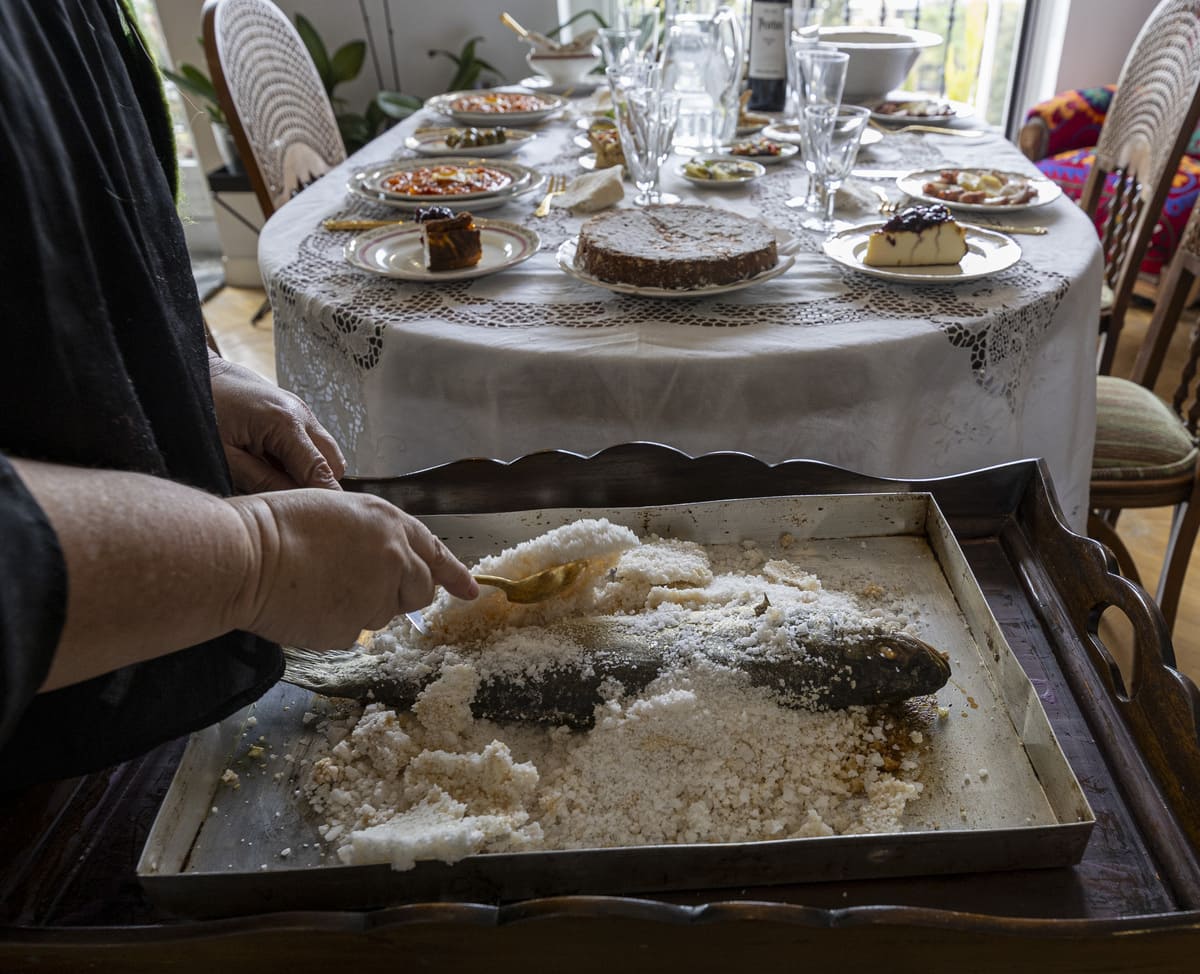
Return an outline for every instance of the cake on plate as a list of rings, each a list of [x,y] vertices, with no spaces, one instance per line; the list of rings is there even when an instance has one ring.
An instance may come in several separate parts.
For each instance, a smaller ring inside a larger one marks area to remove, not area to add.
[[[775,234],[764,224],[728,211],[704,206],[674,205],[612,210],[592,218],[580,229],[575,259],[577,268],[598,280],[641,287],[687,290],[734,283],[754,277],[774,267],[779,259]]]
[[[481,234],[471,214],[465,210],[456,214],[447,207],[428,207],[418,211],[417,220],[422,226],[422,239],[425,267],[432,272],[467,268],[478,264],[482,257]]]
[[[967,251],[965,229],[953,219],[947,208],[939,204],[908,207],[896,214],[880,228],[870,234],[863,262],[868,266],[889,267],[950,265],[959,263]]]

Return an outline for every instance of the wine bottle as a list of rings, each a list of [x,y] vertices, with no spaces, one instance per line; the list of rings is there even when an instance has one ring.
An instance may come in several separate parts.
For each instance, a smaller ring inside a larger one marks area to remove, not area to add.
[[[750,91],[749,110],[777,112],[785,108],[787,83],[785,11],[790,7],[790,0],[752,0],[750,11],[748,79]]]

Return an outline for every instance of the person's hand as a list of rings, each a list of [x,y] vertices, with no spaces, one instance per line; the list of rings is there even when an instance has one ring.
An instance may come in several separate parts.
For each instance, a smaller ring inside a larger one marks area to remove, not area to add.
[[[247,525],[255,554],[237,605],[232,607],[232,625],[275,641],[319,650],[350,646],[363,628],[381,628],[397,615],[427,606],[433,599],[436,584],[459,598],[473,599],[479,588],[466,567],[419,521],[379,497],[308,489],[265,493],[228,499]]]
[[[293,394],[276,386],[252,371],[215,356],[209,356],[214,404],[219,432],[236,490],[247,493],[308,487],[339,489],[338,479],[345,473],[345,461],[336,442],[315,418],[305,403]]]

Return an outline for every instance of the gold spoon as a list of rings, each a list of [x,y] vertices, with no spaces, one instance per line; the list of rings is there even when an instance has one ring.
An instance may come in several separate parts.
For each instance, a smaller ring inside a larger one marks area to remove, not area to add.
[[[500,21],[516,33],[524,40],[528,41],[530,32],[515,20],[507,11],[500,13]]]
[[[561,593],[577,580],[588,565],[587,560],[580,559],[552,567],[523,578],[515,580],[488,574],[477,574],[473,576],[478,583],[498,588],[503,592],[510,603],[529,604],[544,601]]]

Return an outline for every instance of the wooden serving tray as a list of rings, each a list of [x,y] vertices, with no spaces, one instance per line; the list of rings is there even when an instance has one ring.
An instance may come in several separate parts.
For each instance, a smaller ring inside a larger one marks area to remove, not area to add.
[[[363,912],[261,912],[202,922],[172,919],[145,899],[133,867],[182,750],[182,741],[104,774],[41,787],[3,800],[0,851],[0,970],[80,970],[90,966],[127,971],[281,969],[358,965],[385,957],[456,970],[485,964],[488,970],[607,970],[618,957],[640,969],[726,970],[795,966],[841,972],[954,968],[975,971],[1189,970],[1200,955],[1200,690],[1161,661],[1170,636],[1149,595],[1120,577],[1107,550],[1066,530],[1040,462],[1024,461],[950,478],[915,482],[876,479],[803,460],[768,466],[744,455],[716,454],[693,459],[663,447],[633,443],[586,458],[560,452],[531,455],[511,464],[467,460],[394,480],[349,485],[381,494],[419,515],[578,506],[617,507],[794,494],[917,491],[932,493],[945,515],[1008,642],[1032,683],[1097,820],[1079,864],[1047,869],[670,892],[644,896],[568,896],[512,902],[421,903]],[[1101,613],[1111,605],[1129,617],[1135,647],[1128,680],[1095,635]]]

